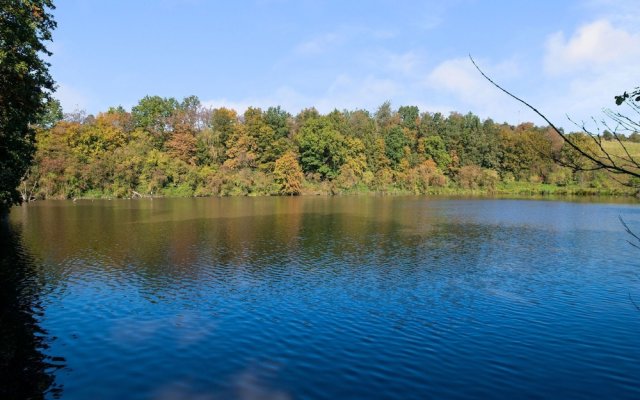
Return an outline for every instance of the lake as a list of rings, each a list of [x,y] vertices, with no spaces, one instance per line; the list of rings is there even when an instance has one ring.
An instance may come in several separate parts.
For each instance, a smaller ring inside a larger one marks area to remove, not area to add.
[[[281,198],[158,199],[99,201],[46,201],[15,208],[2,229],[1,290],[2,376],[3,398],[20,397],[78,399],[194,399],[483,398],[640,398],[640,313],[632,302],[640,303],[640,250],[631,246],[618,216],[640,231],[640,205],[632,204],[491,199],[454,199],[419,197],[285,197]]]

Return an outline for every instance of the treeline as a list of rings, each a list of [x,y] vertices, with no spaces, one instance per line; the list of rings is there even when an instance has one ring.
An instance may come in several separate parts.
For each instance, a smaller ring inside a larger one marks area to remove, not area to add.
[[[621,186],[600,171],[574,173],[573,169],[559,166],[554,160],[565,160],[568,165],[582,160],[550,129],[527,123],[514,126],[481,119],[470,113],[465,115],[422,112],[415,106],[403,106],[394,111],[389,103],[384,104],[374,113],[362,110],[333,112],[323,115],[314,109],[306,109],[294,116],[276,106],[267,109],[249,108],[242,116],[227,108],[210,109],[202,106],[197,97],[191,96],[181,100],[147,96],[129,111],[117,106],[97,115],[68,114],[63,118],[58,104],[54,103],[37,133],[37,149],[33,166],[21,184],[20,191],[25,200],[52,198],[165,196],[286,195],[322,193],[378,192],[383,193],[434,193],[464,191],[497,191],[515,185],[554,185],[558,187],[600,188],[615,190]]]

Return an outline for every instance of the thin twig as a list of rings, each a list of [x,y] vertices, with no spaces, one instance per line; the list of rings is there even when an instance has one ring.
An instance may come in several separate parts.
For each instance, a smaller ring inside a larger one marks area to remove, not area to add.
[[[638,305],[633,299],[630,293],[629,294],[629,299],[631,302],[635,307],[638,311],[640,311],[640,307]]]
[[[524,105],[530,109],[543,119],[561,138],[580,154],[597,165],[604,169],[617,173],[626,174],[640,178],[640,171],[637,172],[627,168],[621,167],[615,164],[611,165],[586,152],[579,146],[573,142],[543,114],[530,104],[524,100],[511,93],[495,82],[480,69],[471,55],[469,55],[470,60],[481,75],[497,88],[506,94]]]
[[[640,244],[640,236],[632,231],[622,217],[619,214],[619,219],[621,223],[625,229],[627,233],[637,240]],[[640,247],[638,244],[634,243],[629,240],[627,240],[628,243],[633,246],[640,249]]]

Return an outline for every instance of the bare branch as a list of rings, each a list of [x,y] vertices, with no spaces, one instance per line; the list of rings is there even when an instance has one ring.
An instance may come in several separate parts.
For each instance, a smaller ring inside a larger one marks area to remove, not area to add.
[[[633,299],[631,296],[630,292],[629,294],[629,298],[631,302],[635,307],[638,311],[640,311],[640,307],[638,305]]]
[[[521,103],[534,112],[544,120],[567,144],[581,155],[595,164],[601,169],[620,174],[624,174],[640,178],[640,171],[636,171],[632,169],[621,166],[594,155],[590,154],[575,143],[549,120],[546,116],[530,104],[505,89],[495,82],[480,69],[471,55],[469,55],[470,60],[481,75],[497,88],[509,96]],[[621,116],[625,122],[631,121],[626,116]]]
[[[625,229],[627,233],[637,240],[640,244],[640,236],[632,231],[624,220],[620,215],[619,219]],[[640,248],[638,244],[633,243],[630,241],[628,241],[631,245],[635,247]]]

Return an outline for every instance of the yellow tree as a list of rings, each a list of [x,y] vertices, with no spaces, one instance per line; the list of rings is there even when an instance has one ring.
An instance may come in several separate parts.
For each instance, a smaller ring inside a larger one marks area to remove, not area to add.
[[[227,159],[223,164],[226,168],[232,169],[255,168],[257,156],[257,145],[254,138],[247,133],[244,125],[235,125],[226,142],[226,155]]]
[[[292,151],[287,151],[283,156],[275,161],[274,176],[276,182],[279,186],[279,193],[286,195],[297,195],[301,193],[303,178],[303,172],[298,162],[296,154]]]

